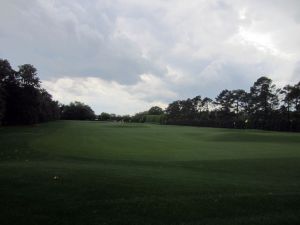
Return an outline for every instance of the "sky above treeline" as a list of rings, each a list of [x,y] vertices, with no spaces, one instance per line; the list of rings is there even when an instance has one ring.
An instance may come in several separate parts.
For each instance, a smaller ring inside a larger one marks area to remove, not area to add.
[[[172,101],[200,95],[213,98],[223,89],[248,89],[259,76],[268,76],[280,87],[288,83],[293,84],[300,81],[300,0],[294,0],[133,0],[12,0],[0,0],[0,58],[8,59],[16,70],[18,65],[29,63],[36,67],[45,88],[53,95],[54,99],[64,103],[77,100],[90,105],[96,113],[105,112],[121,114],[131,114],[149,109],[150,106],[156,105],[164,107]]]

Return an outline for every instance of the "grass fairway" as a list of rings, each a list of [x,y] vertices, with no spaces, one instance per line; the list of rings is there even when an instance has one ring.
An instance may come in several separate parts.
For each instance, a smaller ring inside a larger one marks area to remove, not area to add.
[[[154,125],[144,124],[127,124],[69,121],[60,121],[29,127],[0,127],[0,223],[4,225],[86,225],[109,224],[136,225],[151,224],[178,225],[234,225],[239,224],[260,225],[292,225],[300,224],[300,134],[258,131],[253,131]]]

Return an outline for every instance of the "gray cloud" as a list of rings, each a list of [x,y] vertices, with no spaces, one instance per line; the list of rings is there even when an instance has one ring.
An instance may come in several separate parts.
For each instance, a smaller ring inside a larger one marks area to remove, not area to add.
[[[105,111],[105,107],[120,113],[143,110],[151,104],[156,102],[162,105],[176,99],[190,97],[200,94],[213,97],[223,89],[248,88],[260,75],[268,75],[278,84],[282,85],[286,83],[299,81],[300,33],[300,4],[298,0],[281,1],[277,0],[227,0],[189,0],[184,2],[180,0],[165,1],[161,0],[146,1],[138,0],[104,0],[80,1],[30,0],[26,1],[16,0],[3,0],[0,6],[0,57],[9,59],[14,66],[26,63],[34,64],[38,68],[40,76],[51,93],[61,101],[65,102],[78,97],[95,107],[97,111]],[[131,99],[131,107],[127,110],[128,101],[122,97],[121,101],[98,97],[99,101],[88,95],[94,94],[101,95],[101,92],[93,92],[90,88],[102,88],[106,85],[106,91],[115,91]],[[62,87],[66,78],[72,85],[64,91]],[[96,86],[86,84],[97,80]],[[85,86],[75,84],[74,82],[83,82]],[[86,90],[79,93],[74,89]]]

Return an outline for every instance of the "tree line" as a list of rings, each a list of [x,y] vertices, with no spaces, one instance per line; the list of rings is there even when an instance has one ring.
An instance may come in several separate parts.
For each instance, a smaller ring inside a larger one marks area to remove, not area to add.
[[[166,117],[164,110],[160,107],[156,106],[152,106],[149,110],[137,113],[136,114],[132,116],[128,115],[117,115],[113,113],[109,113],[103,112],[97,117],[97,120],[102,121],[114,121],[131,122],[142,123],[146,122],[148,123],[165,124],[165,115]]]
[[[189,125],[215,127],[234,128],[247,128],[271,130],[284,131],[300,131],[300,82],[293,85],[287,85],[280,89],[275,86],[271,79],[263,76],[258,79],[250,88],[249,92],[241,89],[233,90],[222,90],[214,100],[210,98],[198,96],[184,100],[175,101],[168,105],[165,111],[167,117],[166,124]]]
[[[41,82],[38,77],[36,68],[30,64],[19,65],[18,70],[13,69],[8,61],[4,59],[0,59],[0,124],[9,125],[26,125],[60,119],[75,120],[93,120],[97,117],[89,105],[79,102],[72,102],[68,105],[61,104],[57,101],[54,101],[49,93],[45,89],[41,88]]]
[[[33,65],[25,64],[18,67],[18,70],[14,70],[7,60],[0,59],[0,124],[14,125],[15,124],[32,124],[60,119],[73,120],[97,120],[104,121],[143,122],[166,124],[234,128],[248,128],[272,130],[287,131],[300,131],[300,82],[293,85],[287,85],[282,88],[277,88],[270,78],[266,77],[260,77],[250,88],[249,92],[242,89],[230,90],[222,90],[215,99],[199,96],[182,100],[171,102],[165,110],[157,106],[153,106],[147,111],[136,113],[134,116],[126,115],[121,116],[104,112],[97,116],[89,105],[79,102],[72,102],[68,105],[64,105],[52,99],[52,97],[45,89],[41,88],[41,82],[37,75],[37,70]]]
[[[287,85],[282,88],[277,88],[270,78],[263,76],[256,80],[248,92],[242,89],[230,90],[223,90],[213,99],[207,97],[203,97],[199,95],[193,98],[189,98],[184,100],[178,100],[169,104],[165,110],[157,106],[153,106],[149,110],[137,113],[133,116],[127,115],[122,115],[111,114],[104,112],[97,116],[90,117],[100,121],[115,121],[147,123],[200,126],[213,127],[232,128],[247,129],[245,128],[284,131],[300,131],[300,82],[293,85]]]
[[[29,64],[25,64],[18,67],[18,70],[14,70],[7,60],[0,59],[0,124],[14,125],[21,124],[34,124],[36,123],[59,119],[60,115],[60,110],[58,102],[53,100],[51,95],[44,89],[40,87],[41,82],[37,75],[37,71],[35,67]]]

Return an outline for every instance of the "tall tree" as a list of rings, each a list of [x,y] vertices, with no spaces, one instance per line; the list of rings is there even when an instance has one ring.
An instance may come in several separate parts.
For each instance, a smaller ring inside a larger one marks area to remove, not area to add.
[[[300,82],[299,82],[293,86],[292,87],[290,94],[290,97],[292,101],[293,107],[294,107],[296,111],[300,113]]]
[[[264,115],[266,115],[278,106],[278,91],[275,86],[276,85],[272,84],[272,80],[266,77],[260,77],[254,84],[250,89],[251,100],[250,101],[251,106],[253,113],[263,112]]]
[[[98,116],[98,120],[103,121],[107,121],[111,119],[110,114],[105,112],[103,112]]]
[[[199,95],[195,97],[190,101],[192,101],[193,107],[194,109],[192,110],[196,113],[201,113],[204,109],[203,110],[204,105],[202,99],[203,98]]]
[[[41,122],[43,122],[51,120],[59,119],[60,117],[60,111],[59,104],[57,101],[53,101],[52,98],[52,97],[45,89],[41,89],[40,91],[39,98],[39,109],[38,114],[40,123]]]
[[[206,112],[208,112],[210,107],[213,102],[213,100],[211,98],[205,97],[202,101],[203,106]]]
[[[5,110],[6,106],[5,108],[5,94],[4,89],[1,85],[0,83],[0,125],[2,122],[3,117],[4,118]]]
[[[292,97],[292,93],[293,87],[291,85],[288,85],[284,86],[282,90],[281,89],[280,94],[283,94],[283,99],[284,105],[282,106],[286,109],[287,113],[287,119],[289,123],[290,119],[290,113],[292,106],[292,102],[293,98]]]
[[[17,113],[17,117],[18,123],[31,124],[39,122],[39,118],[41,99],[40,85],[40,81],[37,76],[37,72],[36,68],[29,64],[25,64],[20,66],[19,65],[19,70],[17,73],[19,77],[19,83],[21,96],[18,96],[19,103],[19,108]]]
[[[18,75],[16,71],[14,71],[7,60],[0,59],[0,83],[2,91],[1,90],[2,100],[2,120],[9,123],[17,118],[17,113],[20,108],[19,103],[19,99],[21,95],[21,91],[20,91]]]
[[[210,117],[212,114],[210,113],[210,109],[214,108],[213,107],[213,100],[207,97],[206,97],[202,99],[201,104],[200,120],[204,122],[205,120],[205,125],[211,124]]]
[[[247,107],[248,100],[248,96],[247,92],[241,89],[236,89],[238,90],[232,90],[231,93],[232,101],[234,109],[234,110],[236,114],[237,115]]]
[[[197,111],[197,110],[194,103],[193,99],[188,98],[188,99],[180,101],[181,109],[181,114],[182,118],[189,121],[195,119]]]
[[[15,72],[12,68],[10,64],[7,60],[3,59],[0,59],[0,83],[2,84],[12,76]]]
[[[181,105],[181,101],[175,101],[171,103],[170,103],[167,108],[166,111],[169,120],[176,121],[180,119],[181,115],[181,110],[182,106]]]
[[[33,65],[29,64],[26,64],[19,66],[19,70],[18,73],[21,79],[21,84],[24,86],[28,86],[36,88],[39,88],[40,86],[40,81],[37,75],[37,70]]]
[[[0,125],[4,116],[6,107],[5,100],[6,96],[5,87],[5,80],[10,76],[13,71],[8,61],[6,60],[0,59]]]
[[[37,76],[37,70],[31,65],[27,64],[19,66],[19,71],[14,71],[7,60],[0,59],[0,120],[7,124],[31,124],[59,118],[59,110],[58,103],[52,100],[52,96],[45,90],[40,88],[40,82]]]
[[[94,120],[96,117],[94,112],[91,108],[91,107],[83,103],[76,101],[75,102],[71,102],[69,105],[65,105],[62,110],[62,119],[71,120]]]
[[[222,91],[221,92],[218,96],[217,96],[215,100],[216,100],[216,104],[220,106],[220,110],[223,112],[229,113],[233,107],[233,103],[232,92],[226,89]]]
[[[255,128],[273,129],[271,124],[274,119],[272,115],[279,104],[278,94],[280,89],[276,89],[276,86],[272,82],[272,80],[266,77],[260,77],[253,85],[250,89],[250,96],[249,107],[251,115],[251,119],[254,124]]]
[[[162,108],[158,106],[154,106],[152,107],[148,110],[148,114],[151,115],[162,115],[164,112]]]

